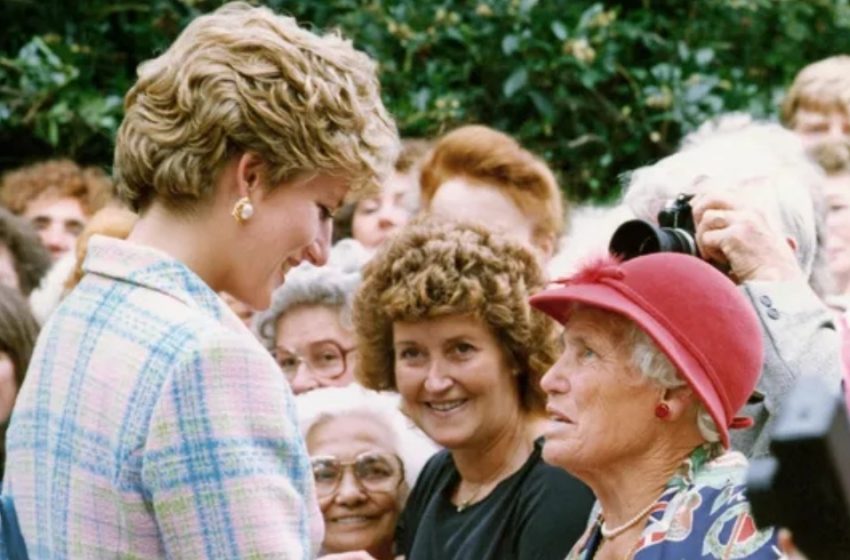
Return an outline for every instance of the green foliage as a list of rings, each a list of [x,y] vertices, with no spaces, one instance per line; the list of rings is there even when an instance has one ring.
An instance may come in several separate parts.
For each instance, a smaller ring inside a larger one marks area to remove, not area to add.
[[[725,111],[742,110],[760,117],[775,117],[782,92],[802,65],[850,49],[850,0],[734,0],[598,2],[575,0],[328,0],[316,1],[268,0],[266,4],[318,29],[337,28],[380,62],[385,99],[405,136],[433,136],[462,123],[479,122],[507,131],[551,163],[570,198],[605,200],[618,194],[618,175],[671,152],[684,134],[706,119]],[[62,153],[87,162],[110,164],[111,139],[121,118],[121,97],[132,83],[136,64],[161,52],[192,17],[221,5],[221,1],[183,0],[46,2],[19,0],[1,4],[0,20],[10,23],[0,44],[0,167],[9,167],[35,157]]]

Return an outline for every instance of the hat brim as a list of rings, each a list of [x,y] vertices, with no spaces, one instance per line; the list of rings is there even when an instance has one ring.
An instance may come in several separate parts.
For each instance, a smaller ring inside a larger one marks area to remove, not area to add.
[[[729,447],[728,423],[722,402],[717,392],[723,392],[723,387],[707,375],[704,367],[680,341],[663,325],[649,313],[633,302],[617,290],[605,284],[595,283],[573,285],[543,291],[529,298],[531,305],[564,325],[568,320],[575,302],[620,314],[632,320],[649,336],[682,374],[686,383],[696,394],[716,424],[723,446]]]

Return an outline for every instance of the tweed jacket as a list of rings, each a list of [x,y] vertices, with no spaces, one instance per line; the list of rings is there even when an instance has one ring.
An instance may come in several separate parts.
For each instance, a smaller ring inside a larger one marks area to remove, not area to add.
[[[732,447],[751,458],[767,455],[769,451],[770,434],[773,423],[779,415],[784,398],[800,376],[813,375],[821,377],[838,390],[842,378],[840,337],[835,324],[834,314],[805,282],[753,282],[745,282],[741,288],[751,302],[759,317],[764,336],[765,358],[763,370],[755,390],[764,397],[762,402],[747,405],[739,415],[753,417],[754,427],[744,430],[734,430],[730,432]]]
[[[11,420],[4,491],[13,497],[30,558],[235,558],[311,559],[321,543],[323,528],[305,447],[297,429],[293,396],[272,358],[215,293],[187,267],[163,253],[125,241],[95,236],[90,240],[83,281],[55,311],[43,329]]]

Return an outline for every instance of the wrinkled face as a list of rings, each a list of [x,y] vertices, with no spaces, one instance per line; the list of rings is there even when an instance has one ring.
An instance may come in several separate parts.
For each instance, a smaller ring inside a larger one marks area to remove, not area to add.
[[[466,315],[450,315],[417,322],[395,322],[393,328],[396,384],[403,399],[405,410],[415,423],[436,443],[451,450],[464,449],[480,449],[487,446],[496,435],[518,422],[521,414],[519,392],[513,370],[498,339],[480,319]]]
[[[816,145],[831,142],[837,142],[850,139],[850,119],[842,112],[834,110],[826,112],[800,108],[795,114],[793,130],[802,140],[806,148],[810,148]]]
[[[576,474],[602,469],[639,454],[647,448],[655,432],[653,411],[661,392],[659,387],[644,378],[631,362],[630,349],[623,349],[622,339],[626,326],[624,321],[610,313],[596,309],[580,308],[573,313],[565,327],[563,354],[544,376],[540,384],[548,396],[547,409],[550,419],[546,432],[543,456],[546,461]]]
[[[78,199],[71,197],[59,197],[47,194],[29,203],[26,207],[22,215],[31,222],[38,233],[44,245],[49,251],[54,262],[68,252],[73,250],[77,239],[85,226],[87,218]]]
[[[454,178],[440,185],[431,201],[429,210],[433,215],[452,220],[469,221],[503,233],[535,251],[539,251],[534,239],[534,224],[502,189],[485,183],[471,182],[462,178]]]
[[[321,387],[348,385],[354,381],[353,373],[356,360],[355,346],[353,333],[341,326],[339,308],[321,305],[300,305],[289,309],[279,317],[276,327],[274,355],[287,378],[294,393],[299,394]]]
[[[321,267],[327,260],[332,230],[332,214],[341,204],[348,190],[348,181],[342,178],[320,174],[277,187],[269,191],[259,191],[252,196],[254,214],[238,228],[240,257],[233,265],[225,282],[220,287],[255,310],[268,308],[273,290],[281,285],[288,270],[306,260]]]
[[[412,175],[395,172],[383,186],[379,195],[358,202],[352,219],[352,236],[366,248],[373,249],[379,246],[409,221],[412,215],[407,205],[407,198],[417,185]]]
[[[0,422],[6,422],[10,417],[15,401],[18,389],[15,379],[15,367],[10,357],[4,352],[0,351]]]
[[[343,469],[336,491],[328,496],[319,496],[319,503],[324,517],[326,534],[322,549],[329,553],[362,550],[374,552],[387,549],[392,542],[406,487],[402,481],[389,491],[371,491],[358,481],[351,466]],[[390,430],[384,425],[368,415],[348,415],[321,422],[308,433],[306,441],[310,457],[333,456],[343,463],[354,462],[357,458],[369,453],[396,454]]]
[[[828,263],[830,270],[840,285],[839,289],[846,289],[848,281],[850,281],[850,174],[831,177],[825,191],[828,210],[826,220],[826,243]]]
[[[0,244],[0,283],[15,289],[20,289],[20,280],[16,271],[13,257],[7,246]]]

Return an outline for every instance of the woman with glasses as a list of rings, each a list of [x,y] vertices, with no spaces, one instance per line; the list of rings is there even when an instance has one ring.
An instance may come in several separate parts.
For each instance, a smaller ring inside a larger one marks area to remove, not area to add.
[[[274,292],[270,308],[256,317],[255,323],[259,336],[275,358],[295,394],[301,394],[322,387],[347,385],[353,381],[353,368],[355,357],[354,335],[350,317],[350,304],[361,277],[360,268],[369,256],[358,243],[352,240],[345,240],[333,247],[327,266],[318,268],[306,262],[290,272],[284,284]]]
[[[393,541],[397,520],[408,493],[424,463],[436,449],[433,443],[422,435],[399,411],[397,396],[377,393],[354,384],[348,386],[321,389],[297,396],[299,420],[308,448],[320,507],[325,521],[325,539],[322,548],[327,560],[348,558],[388,560],[393,559]]]
[[[392,238],[367,265],[354,307],[359,354],[356,374],[361,383],[375,390],[397,390],[405,412],[435,443],[444,447],[423,469],[402,514],[396,536],[397,553],[409,560],[562,560],[582,532],[593,500],[588,488],[571,476],[543,463],[541,455],[545,398],[539,385],[540,378],[557,356],[558,344],[553,320],[532,311],[527,297],[543,287],[543,274],[534,255],[520,243],[476,225],[419,221]]]

